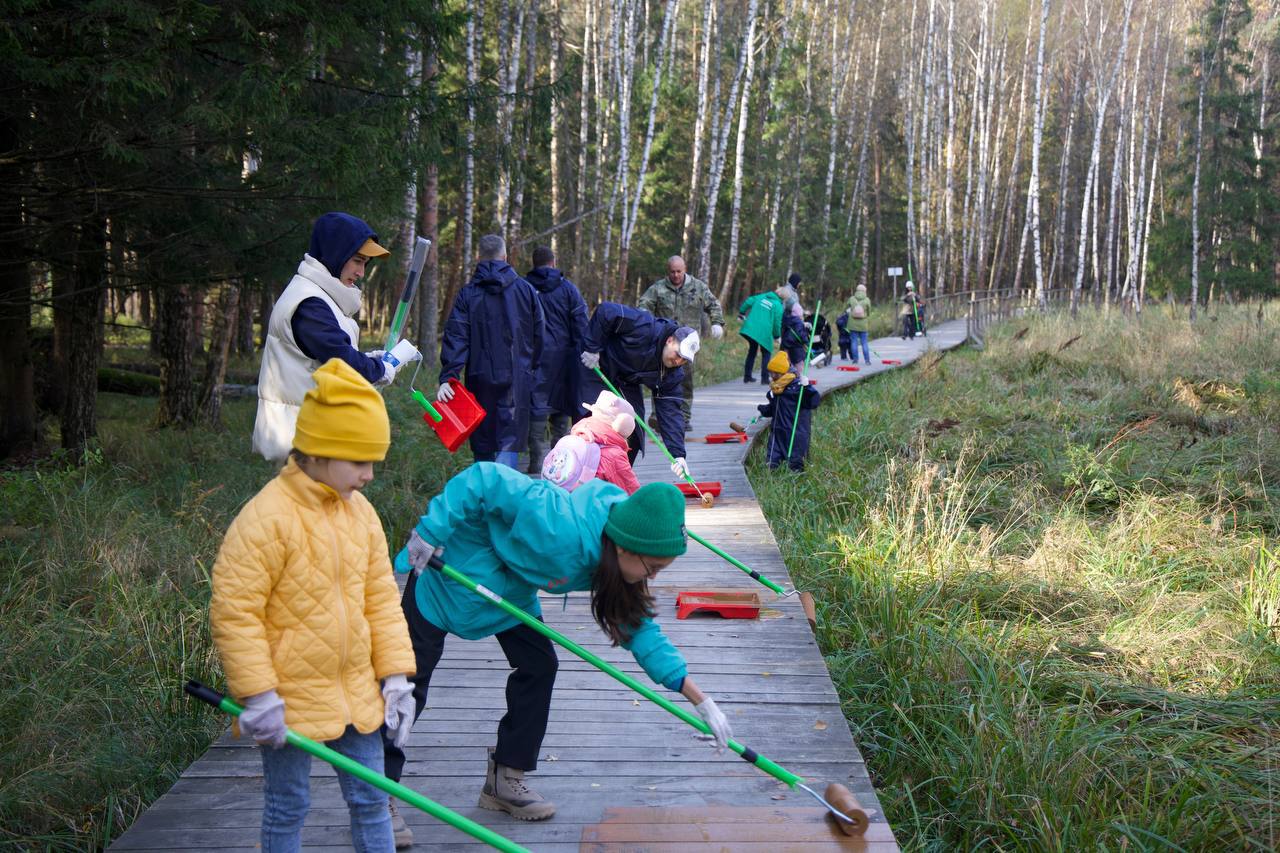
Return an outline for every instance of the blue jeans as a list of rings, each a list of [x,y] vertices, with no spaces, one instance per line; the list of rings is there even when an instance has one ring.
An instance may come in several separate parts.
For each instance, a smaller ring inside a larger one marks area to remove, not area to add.
[[[264,772],[264,802],[261,843],[263,853],[293,853],[300,850],[301,831],[310,803],[310,779],[311,755],[287,744],[278,750],[266,745],[260,748]],[[393,853],[395,848],[388,807],[388,794],[346,773],[339,771],[337,776],[343,797],[348,806],[354,850],[365,853]],[[379,773],[383,773],[383,748],[379,733],[360,734],[349,725],[339,738],[325,743],[332,749]]]
[[[518,469],[518,461],[519,453],[515,451],[499,451],[494,453],[473,453],[473,457],[477,462],[481,461],[494,462],[514,469]]]
[[[866,363],[871,365],[871,358],[868,341],[868,332],[864,331],[855,331],[851,330],[849,334],[851,338],[853,359],[856,364],[858,353],[859,346],[860,346]]]

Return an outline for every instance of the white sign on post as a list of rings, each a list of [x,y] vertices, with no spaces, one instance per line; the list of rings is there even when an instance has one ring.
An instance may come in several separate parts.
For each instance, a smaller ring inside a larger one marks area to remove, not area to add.
[[[900,267],[891,267],[887,269],[887,274],[892,277],[897,277],[903,275],[903,269]]]

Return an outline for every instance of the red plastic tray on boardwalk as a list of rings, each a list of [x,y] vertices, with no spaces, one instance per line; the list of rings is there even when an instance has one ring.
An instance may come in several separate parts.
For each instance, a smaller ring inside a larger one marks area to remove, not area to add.
[[[715,591],[682,591],[677,594],[677,619],[684,619],[696,612],[704,612],[715,613],[724,618],[735,619],[758,619],[761,607],[759,594],[754,591],[735,592]]]
[[[842,366],[837,366],[837,370],[847,372],[859,372],[860,368],[856,366],[844,365],[840,365]]]
[[[704,441],[709,444],[738,443],[745,443],[748,437],[745,433],[731,432],[729,433],[719,433],[707,434]]]
[[[882,363],[886,365],[901,365],[902,361],[899,359],[881,359]]]
[[[448,380],[454,391],[454,396],[447,402],[437,401],[433,404],[443,418],[438,422],[433,421],[428,413],[424,413],[423,419],[435,432],[448,451],[453,454],[475,430],[486,416],[486,412],[473,395],[458,381],[452,378]]]
[[[720,481],[697,481],[696,485],[702,493],[714,496],[720,496],[722,485]],[[681,482],[674,485],[687,497],[698,498],[699,496],[698,492],[690,483]]]

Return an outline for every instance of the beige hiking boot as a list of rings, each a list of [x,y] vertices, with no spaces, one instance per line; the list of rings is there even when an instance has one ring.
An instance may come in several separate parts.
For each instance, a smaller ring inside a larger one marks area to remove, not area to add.
[[[478,804],[482,808],[498,811],[504,811],[521,820],[536,821],[547,819],[556,813],[555,805],[527,787],[524,781],[524,771],[496,764],[492,747],[488,754],[488,767],[486,779]]]
[[[413,835],[403,818],[398,812],[395,800],[391,799],[389,803],[389,811],[391,820],[395,846],[397,850],[407,849],[413,845]]]

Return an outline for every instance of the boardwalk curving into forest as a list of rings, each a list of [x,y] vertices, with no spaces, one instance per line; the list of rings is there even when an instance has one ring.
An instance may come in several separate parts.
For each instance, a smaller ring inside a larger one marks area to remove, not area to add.
[[[847,785],[872,814],[872,826],[863,840],[845,839],[831,828],[818,804],[801,791],[792,791],[734,755],[716,756],[687,726],[563,650],[548,732],[535,779],[537,788],[560,807],[550,822],[526,823],[476,807],[486,752],[505,707],[503,689],[509,668],[495,640],[470,642],[451,637],[432,684],[429,702],[409,742],[404,784],[534,850],[631,851],[723,850],[738,851],[860,850],[881,853],[898,849],[844,717],[826,666],[796,596],[780,599],[692,541],[690,551],[660,576],[654,588],[664,629],[688,659],[690,672],[731,718],[736,738],[822,789],[832,781]],[[232,739],[228,731],[112,846],[111,850],[251,850],[258,846],[262,801],[261,763],[252,744]],[[724,492],[710,511],[689,503],[688,527],[787,588],[791,579],[743,469],[747,444],[710,445],[691,440],[687,456],[698,480],[720,480]],[[313,765],[313,804],[302,839],[308,851],[349,850],[348,817],[332,769],[317,760]],[[728,431],[731,419],[746,423],[763,397],[761,386],[734,381],[696,390],[692,436]],[[590,616],[587,594],[543,598],[547,623],[633,675],[645,678],[628,653],[610,647]],[[760,619],[727,621],[714,617],[675,618],[675,597],[683,589],[759,590],[765,603]],[[872,342],[880,356],[909,364],[931,349],[949,350],[965,340],[965,322],[948,322],[915,341],[887,338]],[[401,808],[420,849],[477,848],[479,843],[409,807]],[[878,364],[855,373],[827,367],[811,372],[824,393],[891,368]],[[636,466],[642,483],[670,476],[660,454],[653,452]],[[832,428],[819,408],[815,429]]]

